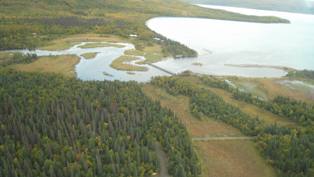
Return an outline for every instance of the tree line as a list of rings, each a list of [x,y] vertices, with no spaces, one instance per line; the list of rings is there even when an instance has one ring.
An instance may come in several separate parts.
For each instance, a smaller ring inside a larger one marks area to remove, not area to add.
[[[289,74],[285,75],[290,78],[308,79],[313,80],[314,80],[314,71],[308,70],[298,70],[296,71],[291,71],[287,73]]]
[[[313,126],[303,126],[300,128],[294,128],[282,127],[275,124],[271,125],[265,124],[262,120],[257,117],[251,117],[243,112],[239,109],[227,103],[219,96],[204,88],[197,85],[192,85],[189,81],[179,77],[157,77],[151,83],[162,88],[171,94],[175,95],[180,94],[190,97],[190,106],[191,112],[195,115],[202,114],[227,123],[237,128],[246,135],[253,136],[257,136],[256,143],[264,156],[278,171],[279,176],[286,177],[310,177],[314,175],[314,131]],[[217,80],[213,83],[217,85]],[[221,84],[222,86],[226,86],[225,84]]]
[[[9,54],[9,56],[5,56],[5,59],[2,59],[1,63],[0,61],[0,67],[4,67],[14,64],[25,64],[30,63],[38,59],[37,55],[35,54],[29,54],[15,53],[11,53],[13,54]]]
[[[314,105],[300,101],[294,100],[290,98],[282,96],[277,96],[273,99],[268,101],[262,99],[248,92],[241,91],[237,88],[232,87],[232,86],[224,81],[210,77],[202,77],[202,82],[209,86],[223,89],[228,91],[232,93],[233,97],[234,98],[257,106],[273,113],[280,116],[285,117],[293,121],[305,126],[314,126]]]

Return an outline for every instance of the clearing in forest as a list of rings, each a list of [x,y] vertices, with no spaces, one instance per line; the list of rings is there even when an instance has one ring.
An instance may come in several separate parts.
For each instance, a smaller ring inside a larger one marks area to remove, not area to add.
[[[272,177],[276,176],[274,171],[260,155],[255,147],[254,143],[246,139],[236,139],[232,140],[222,140],[214,141],[216,140],[204,141],[193,141],[193,145],[197,152],[202,163],[202,176],[206,177],[210,176],[215,177]],[[216,121],[213,119],[206,118],[198,119],[191,114],[189,110],[189,101],[188,97],[182,96],[172,96],[162,89],[149,85],[145,85],[143,88],[144,93],[150,98],[160,102],[162,106],[173,111],[179,119],[186,127],[191,138],[196,137],[245,137],[240,132],[240,131],[222,122]]]
[[[270,112],[251,104],[246,103],[242,101],[237,100],[233,98],[231,93],[226,91],[222,89],[212,88],[213,87],[208,87],[209,90],[222,97],[225,102],[234,106],[238,108],[243,112],[249,115],[253,118],[257,117],[264,121],[267,124],[277,124],[281,126],[291,127],[295,127],[296,125],[295,123],[289,120],[274,114]]]

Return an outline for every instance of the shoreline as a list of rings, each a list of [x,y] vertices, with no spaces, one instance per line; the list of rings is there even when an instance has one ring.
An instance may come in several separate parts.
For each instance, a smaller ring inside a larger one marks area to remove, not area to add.
[[[282,70],[288,72],[294,71],[298,71],[297,69],[290,67],[283,66],[267,65],[251,64],[224,64],[225,66],[234,67],[249,68],[266,68],[277,69]]]

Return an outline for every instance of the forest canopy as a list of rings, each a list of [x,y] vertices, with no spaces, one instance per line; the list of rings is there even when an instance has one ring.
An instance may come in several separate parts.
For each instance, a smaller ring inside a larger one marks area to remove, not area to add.
[[[173,113],[160,107],[159,103],[153,102],[142,93],[140,85],[133,82],[85,82],[74,79],[68,79],[56,75],[15,72],[1,69],[0,74],[0,172],[0,176],[25,177],[44,176],[55,177],[59,176],[70,177],[75,176],[89,177],[96,176],[100,177],[127,176],[142,177],[151,175],[159,172],[159,163],[156,152],[156,143],[160,143],[169,158],[169,173],[174,177],[197,177],[200,172],[199,162],[184,127],[178,122]]]

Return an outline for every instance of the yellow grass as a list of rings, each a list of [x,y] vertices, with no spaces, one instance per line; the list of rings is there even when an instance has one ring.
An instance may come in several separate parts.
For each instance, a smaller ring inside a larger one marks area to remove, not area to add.
[[[249,115],[253,118],[258,117],[266,123],[269,124],[273,124],[277,123],[278,125],[290,127],[295,127],[296,125],[294,122],[290,121],[289,120],[276,115],[270,112],[251,104],[246,103],[242,101],[238,101],[238,100],[232,98],[232,94],[224,90],[215,88],[211,88],[209,87],[208,89],[216,94],[220,96],[224,99],[224,101],[238,108],[243,112]]]
[[[292,98],[298,100],[314,103],[314,97],[313,93],[308,93],[307,91],[298,89],[292,89],[278,83],[278,80],[264,79],[259,79],[261,80],[257,80],[260,86],[264,88],[269,96],[269,97],[273,98],[278,95],[280,95]]]
[[[67,36],[66,38],[62,38],[54,40],[50,42],[45,46],[44,46],[39,49],[46,50],[51,50],[53,51],[58,50],[62,50],[67,49],[78,43],[83,42],[113,42],[111,43],[122,42],[126,40],[127,39],[123,39],[120,37],[112,35],[106,35],[88,34],[81,34],[77,35]]]
[[[96,52],[92,52],[88,53],[85,53],[81,55],[86,59],[91,59],[95,58],[98,53]]]
[[[147,46],[140,50],[132,49],[133,50],[128,50],[124,53],[127,55],[144,56],[146,60],[138,63],[142,64],[153,63],[161,60],[164,56],[163,56],[161,47],[158,45],[154,45],[152,46]]]
[[[131,50],[126,50],[125,53],[125,55],[129,55],[140,56],[144,56],[144,52],[139,50],[133,49],[129,49]]]
[[[61,42],[57,42],[48,44],[48,46],[41,47],[40,49],[43,50],[48,50],[53,51],[64,50],[68,49],[77,44],[79,44],[79,42],[67,41],[59,41]]]
[[[251,104],[246,103],[242,101],[239,101],[233,98],[231,93],[226,91],[225,90],[211,87],[209,87],[201,83],[198,77],[194,76],[183,76],[182,79],[184,79],[194,85],[207,89],[212,92],[222,97],[224,101],[238,108],[243,112],[249,115],[253,118],[257,117],[257,116],[267,124],[273,124],[277,123],[277,124],[282,126],[293,127],[297,126],[294,122],[290,121],[287,119],[276,115],[270,112]],[[227,78],[230,80],[233,78]],[[238,79],[240,78],[235,78]]]
[[[233,82],[237,85],[241,86],[244,83],[248,83],[255,84],[256,86],[255,90],[253,90],[253,95],[255,91],[256,92],[259,92],[267,96],[268,99],[272,99],[277,96],[279,95],[292,98],[298,100],[306,101],[307,102],[314,103],[314,97],[313,93],[311,93],[305,90],[299,89],[292,89],[281,84],[277,81],[288,79],[286,78],[279,79],[259,78],[231,78],[232,82]]]
[[[173,96],[161,89],[150,85],[145,85],[143,88],[144,93],[149,97],[154,100],[160,101],[160,102],[163,107],[170,108],[187,128],[191,136],[199,137],[202,136],[239,136],[242,134],[238,130],[221,122],[218,122],[212,119],[202,118],[202,120],[194,118],[194,116],[190,113],[189,106],[189,101],[188,97],[182,96]]]
[[[274,171],[264,160],[259,154],[254,146],[254,143],[250,141],[240,140],[232,140],[230,141],[217,141],[197,142],[193,142],[198,153],[201,158],[202,163],[203,177],[275,177],[276,175]]]
[[[122,48],[125,46],[118,44],[110,43],[96,42],[94,43],[88,43],[81,46],[79,47],[82,48],[91,48],[106,47],[111,47]]]
[[[0,63],[10,60],[13,56],[13,53],[11,52],[0,52]]]
[[[20,71],[29,72],[54,73],[61,74],[67,77],[75,77],[76,75],[74,66],[79,62],[79,58],[76,56],[71,56],[68,55],[64,56],[60,56],[46,57],[42,57],[35,61],[29,64],[20,64],[12,65],[11,67],[15,69]]]
[[[219,141],[201,142],[193,141],[193,144],[197,152],[202,163],[202,176],[205,177],[274,177],[276,172],[267,164],[256,149],[253,142],[245,140],[227,140],[225,141]],[[188,97],[182,96],[174,96],[170,95],[165,91],[151,85],[145,85],[143,88],[143,92],[150,98],[156,101],[160,101],[162,106],[173,111],[179,119],[186,127],[190,136],[192,137],[213,136],[243,136],[238,130],[224,123],[205,117],[200,120],[192,116],[189,110],[189,101]]]
[[[122,56],[116,59],[111,63],[111,67],[112,67],[119,70],[130,71],[147,71],[147,68],[146,67],[138,66],[124,63],[127,62],[129,62],[137,59],[136,56],[124,55],[122,55]]]

